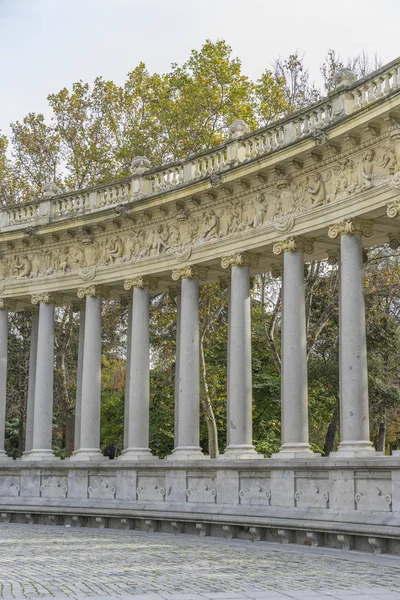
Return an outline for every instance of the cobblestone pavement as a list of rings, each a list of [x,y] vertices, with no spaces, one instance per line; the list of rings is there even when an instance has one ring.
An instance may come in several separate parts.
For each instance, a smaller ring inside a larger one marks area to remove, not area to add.
[[[164,534],[150,534],[128,531],[98,530],[22,525],[0,525],[0,598],[35,599],[45,596],[59,599],[116,598],[123,600],[226,600],[260,599],[277,600],[298,598],[314,600],[330,599],[352,600],[361,599],[400,600],[400,557],[366,555],[357,552],[347,553],[334,550],[249,542],[238,540],[229,541],[213,538],[200,539],[185,535],[181,537]]]

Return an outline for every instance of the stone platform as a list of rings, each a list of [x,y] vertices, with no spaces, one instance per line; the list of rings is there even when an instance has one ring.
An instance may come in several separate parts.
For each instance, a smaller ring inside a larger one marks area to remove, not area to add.
[[[377,457],[369,459],[340,459],[314,457],[308,460],[265,459],[242,461],[212,460],[188,461],[93,461],[76,463],[71,461],[5,462],[0,466],[0,517],[6,523],[51,524],[197,535],[201,537],[212,536],[325,547],[380,553],[400,554],[400,459],[396,457]]]

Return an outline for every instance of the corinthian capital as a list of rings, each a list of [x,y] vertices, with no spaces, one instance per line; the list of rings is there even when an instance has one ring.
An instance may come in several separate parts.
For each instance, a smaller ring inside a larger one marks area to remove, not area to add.
[[[258,255],[253,254],[245,252],[242,252],[234,254],[221,258],[221,266],[224,268],[229,268],[235,266],[250,266],[254,268],[258,267],[259,259]]]
[[[0,298],[0,310],[14,310],[15,308],[15,301],[13,301],[9,299],[4,298]]]
[[[340,236],[346,234],[358,234],[363,235],[366,237],[370,237],[373,232],[372,223],[368,221],[358,220],[350,220],[350,219],[338,223],[334,225],[329,227],[328,234],[330,238],[335,239]]]
[[[178,281],[182,279],[199,279],[204,281],[207,277],[208,268],[196,265],[190,265],[180,269],[172,270],[172,278],[174,281]]]
[[[309,238],[297,237],[290,237],[290,238],[277,242],[273,247],[273,254],[279,255],[285,252],[303,252],[309,254],[313,253],[314,245],[314,240]]]
[[[52,293],[46,292],[39,294],[35,294],[31,296],[31,302],[33,305],[46,304],[58,304],[62,301],[59,295]]]
[[[130,290],[133,288],[138,288],[142,289],[147,288],[150,290],[156,289],[157,285],[157,280],[149,277],[143,276],[139,276],[128,279],[124,281],[124,290]]]
[[[103,298],[108,298],[109,294],[107,290],[100,286],[93,284],[78,288],[77,293],[78,298],[83,299],[87,297],[94,297],[99,296]]]

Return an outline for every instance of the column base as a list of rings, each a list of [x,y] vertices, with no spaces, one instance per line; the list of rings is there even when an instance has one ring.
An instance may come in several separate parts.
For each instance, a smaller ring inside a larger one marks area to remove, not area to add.
[[[336,458],[345,458],[368,457],[380,456],[384,453],[377,453],[375,449],[370,441],[366,440],[367,441],[351,441],[341,442],[337,451],[330,453],[329,457]]]
[[[149,448],[128,448],[124,450],[117,460],[122,461],[127,460],[125,461],[131,460],[135,461],[140,460],[159,460],[159,457],[152,454]]]
[[[230,445],[225,449],[224,453],[218,456],[218,459],[229,460],[265,459],[263,455],[256,452],[253,445]]]
[[[321,456],[320,453],[316,453],[311,450],[309,444],[305,443],[295,443],[291,444],[283,444],[278,453],[272,454],[271,458],[286,459],[291,459],[302,458],[306,459],[311,458],[316,458]]]
[[[74,461],[94,461],[109,460],[109,457],[104,456],[100,450],[101,449],[82,448],[78,450],[73,452],[69,459],[69,460]]]
[[[210,456],[204,455],[200,447],[192,446],[181,446],[174,449],[171,455],[167,456],[165,460],[189,460],[208,459]]]
[[[25,461],[48,460],[60,460],[60,457],[56,457],[54,453],[51,449],[34,449],[24,452],[21,458]]]

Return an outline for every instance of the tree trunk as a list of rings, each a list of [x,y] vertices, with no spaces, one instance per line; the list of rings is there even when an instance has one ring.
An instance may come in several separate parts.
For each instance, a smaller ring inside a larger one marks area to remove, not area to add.
[[[386,416],[384,416],[381,423],[379,425],[377,442],[376,446],[376,450],[379,452],[385,452],[386,438]]]
[[[215,458],[219,456],[218,433],[217,426],[215,417],[211,402],[206,376],[207,375],[204,348],[204,332],[200,341],[200,398],[205,417],[208,435],[208,447],[210,458]]]
[[[325,441],[323,453],[324,456],[328,456],[333,451],[334,447],[335,439],[338,425],[337,418],[331,420],[331,421],[328,425]]]

